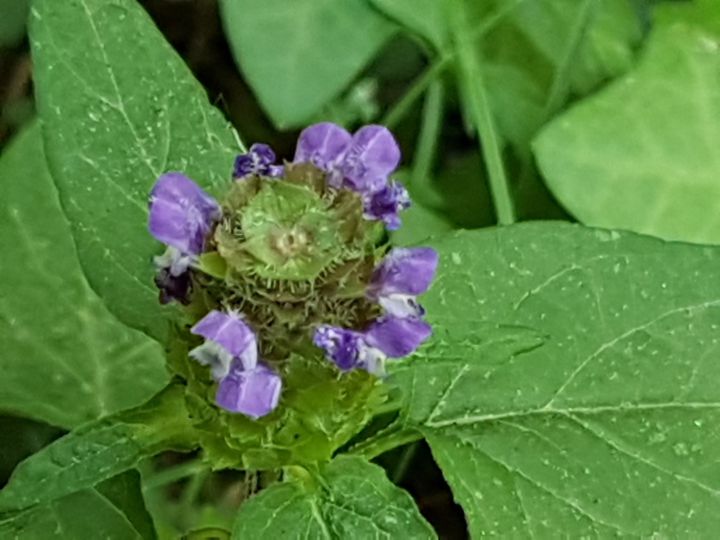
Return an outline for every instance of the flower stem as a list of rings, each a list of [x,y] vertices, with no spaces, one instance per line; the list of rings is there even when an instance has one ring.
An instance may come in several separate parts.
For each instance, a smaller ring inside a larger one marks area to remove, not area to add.
[[[349,449],[348,453],[363,457],[369,460],[374,458],[393,449],[422,439],[423,437],[419,430],[407,426],[402,422],[397,421],[366,440],[359,443]]]
[[[515,222],[515,211],[503,162],[500,138],[494,122],[478,53],[470,32],[464,0],[454,0],[448,11],[449,20],[456,42],[459,83],[473,125],[476,130],[487,169],[492,197],[498,220],[501,225],[507,225]]]

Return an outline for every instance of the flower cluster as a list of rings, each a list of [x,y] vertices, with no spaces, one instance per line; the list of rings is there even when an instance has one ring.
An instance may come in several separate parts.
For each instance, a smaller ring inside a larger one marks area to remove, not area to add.
[[[342,371],[361,369],[383,376],[386,359],[409,356],[432,332],[416,299],[430,287],[438,264],[437,254],[430,248],[397,248],[387,251],[377,245],[384,228],[392,230],[400,226],[399,213],[410,204],[405,188],[390,177],[400,162],[400,151],[391,133],[384,126],[364,126],[353,135],[332,123],[320,123],[306,128],[300,135],[293,161],[278,165],[272,148],[257,143],[234,161],[233,178],[223,199],[216,200],[186,176],[176,172],[161,175],[151,191],[149,229],[153,236],[168,247],[164,254],[155,258],[156,280],[162,303],[174,301],[185,304],[194,321],[189,333],[204,341],[189,352],[191,358],[209,368],[211,377],[217,384],[215,403],[223,409],[258,419],[277,408],[283,384],[281,374],[292,353],[314,344]]]

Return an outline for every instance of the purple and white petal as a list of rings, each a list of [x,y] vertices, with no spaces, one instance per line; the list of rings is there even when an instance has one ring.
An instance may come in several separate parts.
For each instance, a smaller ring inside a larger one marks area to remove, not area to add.
[[[400,161],[401,153],[398,145],[390,131],[385,127],[377,125],[368,125],[357,131],[352,138],[352,142],[344,157],[342,165],[342,172],[346,182],[352,189],[360,193],[368,194],[381,190],[387,183],[388,176],[397,168]]]
[[[263,364],[258,364],[254,369],[246,370],[236,360],[227,376],[220,381],[216,396],[216,403],[222,408],[230,412],[243,414],[254,419],[262,417],[270,413],[277,407],[282,387],[282,381],[279,375]]]
[[[432,331],[429,324],[417,318],[402,318],[387,316],[375,321],[366,332],[366,340],[370,346],[378,349],[391,358],[401,358],[412,353],[431,335]]]
[[[416,296],[427,291],[435,276],[438,265],[438,254],[433,248],[425,247],[418,248],[395,248],[391,250],[373,272],[369,288],[369,294],[375,298],[397,294],[411,295]]]
[[[327,357],[331,360],[343,371],[347,371],[357,367],[364,350],[367,346],[361,333],[354,331],[341,328],[324,325],[317,328],[314,334],[313,340],[314,344],[325,351]]]
[[[206,341],[206,342],[190,351],[188,355],[202,365],[210,367],[211,373],[214,380],[219,381],[228,375],[233,358],[224,347],[213,341]]]
[[[177,249],[185,255],[199,255],[203,251],[205,240],[221,213],[220,207],[216,201],[189,178],[180,173],[167,173],[158,179],[151,192],[150,202],[149,231],[158,240]]]
[[[203,336],[206,340],[219,344],[233,358],[241,358],[245,369],[253,369],[257,364],[257,342],[253,330],[245,323],[240,314],[233,312],[226,313],[218,310],[212,310],[191,329],[192,334]]]
[[[293,161],[295,163],[304,163],[308,162],[329,173],[338,173],[331,176],[331,184],[337,184],[333,187],[338,187],[343,178],[339,173],[339,165],[343,159],[353,138],[344,128],[332,123],[324,122],[309,126],[302,131],[298,139],[295,155]]]
[[[364,218],[371,220],[380,220],[384,222],[389,230],[397,230],[401,224],[399,213],[407,208],[412,204],[408,193],[404,186],[398,182],[391,182],[373,193],[367,194],[363,197],[364,211]]]
[[[256,143],[251,146],[248,152],[237,156],[235,160],[233,172],[233,177],[237,179],[250,175],[255,175],[275,177],[282,175],[284,168],[281,166],[274,165],[277,156],[269,145],[261,143]]]

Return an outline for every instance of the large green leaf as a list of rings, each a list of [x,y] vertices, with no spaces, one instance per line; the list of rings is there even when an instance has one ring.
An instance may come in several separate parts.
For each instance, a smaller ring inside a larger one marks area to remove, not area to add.
[[[394,26],[369,6],[366,0],[295,0],[291,3],[284,0],[222,0],[221,5],[226,32],[238,64],[268,114],[277,126],[285,128],[302,125],[340,93],[374,56],[394,31]]]
[[[57,426],[70,427],[141,403],[162,387],[167,379],[160,346],[145,336],[122,325],[110,314],[86,283],[78,262],[68,223],[61,210],[55,189],[45,164],[39,128],[35,126],[25,132],[7,149],[0,162],[0,247],[5,263],[0,290],[0,409],[45,421]]]
[[[535,223],[475,232],[460,232],[433,242],[441,255],[440,276],[423,302],[434,328],[434,338],[415,360],[400,365],[394,379],[406,390],[408,427],[422,430],[466,515],[472,535],[526,538],[609,536],[703,538],[720,528],[720,462],[716,459],[720,449],[720,338],[720,249],[668,243],[652,238],[557,223]]]
[[[698,27],[681,24],[659,26],[655,29],[645,55],[637,69],[602,92],[582,102],[548,126],[535,142],[535,150],[542,171],[555,195],[577,218],[586,224],[633,230],[666,238],[708,243],[720,243],[720,223],[715,202],[720,196],[720,160],[716,149],[720,146],[720,38]]]
[[[241,506],[233,531],[233,538],[239,540],[248,538],[277,540],[307,538],[346,539],[399,538],[436,538],[432,528],[422,517],[408,494],[390,482],[382,469],[359,458],[341,456],[323,467],[317,477],[310,477],[303,473],[303,479],[271,486]]]
[[[208,104],[205,92],[135,0],[80,0],[69,2],[35,0],[30,21],[37,99],[51,172],[58,186],[62,203],[72,225],[81,261],[92,286],[122,321],[163,340],[167,323],[157,301],[151,257],[161,249],[147,232],[147,201],[150,188],[159,175],[169,170],[182,170],[206,188],[228,182],[235,145],[232,130],[219,113]]]
[[[182,387],[170,386],[146,404],[136,409],[124,412],[84,425],[46,447],[23,462],[16,468],[8,484],[0,493],[0,514],[19,512],[40,504],[46,504],[72,493],[86,489],[133,468],[143,459],[164,450],[192,450],[196,444],[193,431],[184,404],[184,391]],[[122,491],[105,494],[113,500],[123,499]]]

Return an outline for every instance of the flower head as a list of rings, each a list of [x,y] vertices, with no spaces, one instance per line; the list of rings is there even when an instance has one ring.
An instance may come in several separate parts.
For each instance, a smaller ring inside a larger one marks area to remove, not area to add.
[[[252,145],[247,153],[236,156],[233,171],[233,177],[237,179],[250,175],[264,176],[269,177],[277,177],[283,175],[283,167],[274,164],[276,160],[275,154],[271,147],[265,144],[257,143]]]

